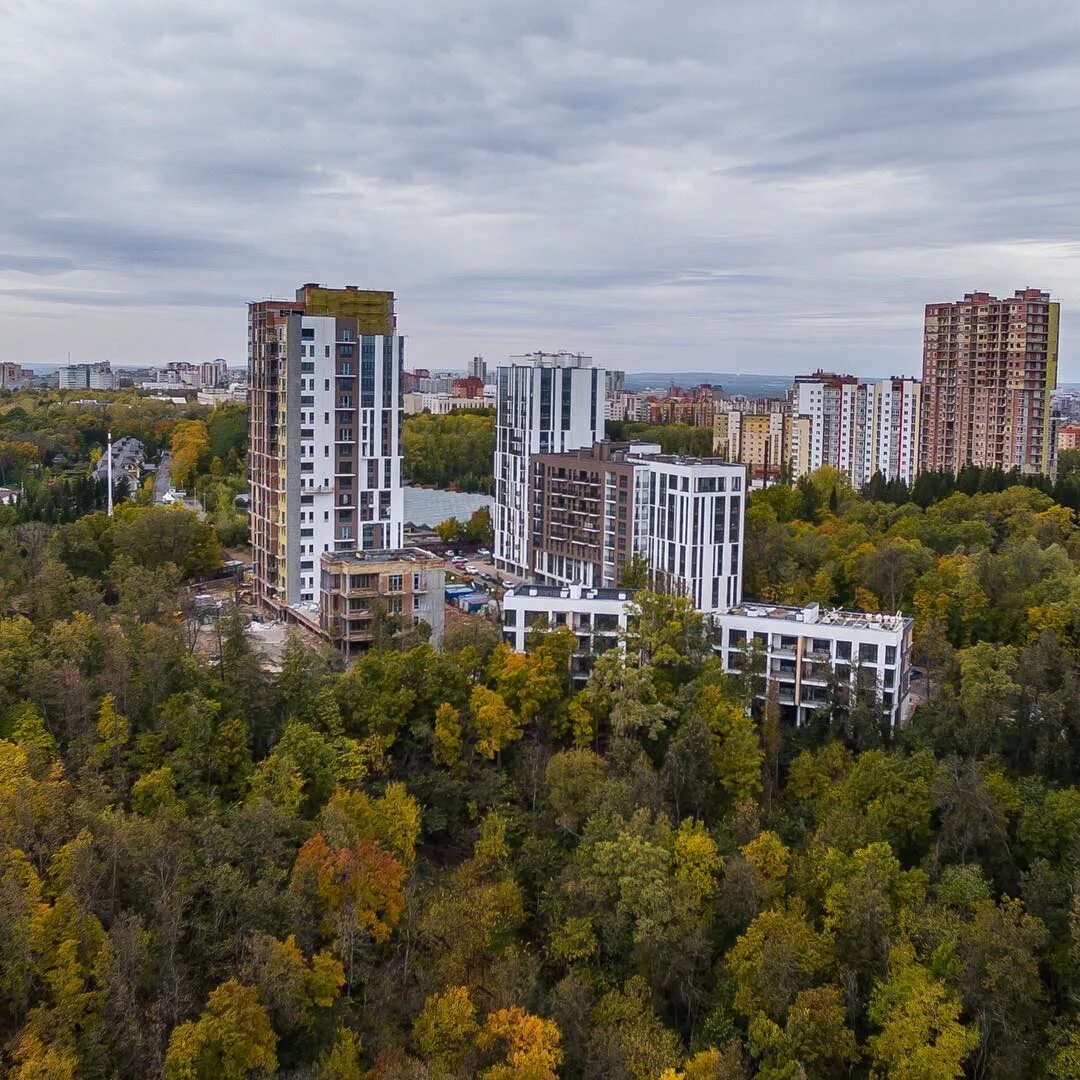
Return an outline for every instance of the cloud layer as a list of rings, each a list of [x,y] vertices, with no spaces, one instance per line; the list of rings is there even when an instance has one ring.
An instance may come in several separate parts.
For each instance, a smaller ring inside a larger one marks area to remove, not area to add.
[[[859,0],[762,0],[758,4],[576,0],[386,4],[117,0],[11,0],[0,8],[0,104],[6,151],[0,158],[0,358],[40,363],[72,358],[139,362],[245,356],[244,302],[313,281],[394,289],[412,363],[459,367],[477,351],[491,358],[538,348],[580,348],[610,367],[794,372],[823,364],[868,375],[919,369],[922,304],[979,288],[1001,293],[1030,284],[1050,289],[1064,302],[1063,377],[1080,377],[1080,142],[1080,4],[1050,0],[1036,9],[998,2],[868,4]]]

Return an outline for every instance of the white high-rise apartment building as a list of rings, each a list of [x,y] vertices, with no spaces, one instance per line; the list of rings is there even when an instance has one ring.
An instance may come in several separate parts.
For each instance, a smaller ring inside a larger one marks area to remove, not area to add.
[[[249,305],[249,333],[251,530],[256,599],[274,609],[318,602],[320,556],[325,553],[401,548],[403,541],[403,502],[401,464],[403,338],[397,336],[393,293],[306,285],[297,290],[296,300],[260,301]]]
[[[819,371],[811,375],[796,377],[792,391],[792,410],[793,442],[797,440],[794,430],[798,419],[805,418],[805,434],[800,431],[798,457],[793,452],[792,473],[796,478],[804,472],[813,471],[827,464],[851,477],[856,453],[857,408],[859,385],[856,376],[834,374]]]
[[[651,455],[636,460],[648,466],[648,518],[645,556],[658,587],[687,596],[699,611],[719,611],[742,602],[742,559],[746,488],[746,466],[709,459],[698,459],[664,455]]]
[[[592,357],[564,352],[560,353],[536,353],[512,358],[512,363],[498,367],[496,394],[497,416],[494,462],[495,499],[493,520],[495,565],[501,570],[525,576],[529,573],[531,455],[542,453],[555,453],[590,447],[604,435],[605,371],[592,366]]]
[[[893,377],[886,380],[860,385],[858,394],[856,434],[857,442],[855,464],[851,478],[854,488],[864,487],[878,471],[888,480],[899,480],[911,487],[919,470],[920,446],[921,380],[909,377]]]

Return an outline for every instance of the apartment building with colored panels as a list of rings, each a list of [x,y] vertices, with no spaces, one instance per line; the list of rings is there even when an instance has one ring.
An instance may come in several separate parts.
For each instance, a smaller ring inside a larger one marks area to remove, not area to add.
[[[348,287],[336,290],[308,283],[296,290],[295,300],[263,300],[249,304],[248,335],[251,532],[256,600],[276,610],[319,600],[319,558],[325,552],[400,548],[402,541],[401,451],[403,338],[398,335],[393,293]]]

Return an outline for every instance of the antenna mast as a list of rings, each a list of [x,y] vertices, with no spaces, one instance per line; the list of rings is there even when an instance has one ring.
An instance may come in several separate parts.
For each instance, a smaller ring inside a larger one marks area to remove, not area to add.
[[[112,435],[110,429],[107,434],[107,516],[111,518],[113,515],[113,488],[112,465]]]

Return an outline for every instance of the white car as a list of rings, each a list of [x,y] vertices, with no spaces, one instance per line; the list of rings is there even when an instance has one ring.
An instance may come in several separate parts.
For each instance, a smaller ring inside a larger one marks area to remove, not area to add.
[[[485,558],[490,557],[491,553],[489,549],[483,548],[479,548],[477,552],[478,556]]]
[[[464,569],[466,573],[471,574],[475,574],[479,573],[478,568],[471,564],[467,564]]]

